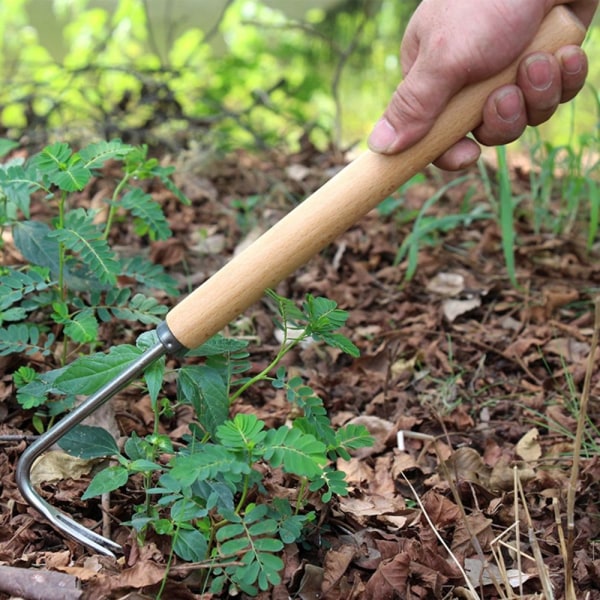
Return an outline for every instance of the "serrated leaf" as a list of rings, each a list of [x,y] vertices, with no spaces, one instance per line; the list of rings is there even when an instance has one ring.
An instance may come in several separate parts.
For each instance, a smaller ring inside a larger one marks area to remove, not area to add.
[[[119,204],[141,220],[149,230],[152,239],[156,239],[165,240],[170,238],[172,234],[163,211],[159,204],[148,194],[139,188],[133,188],[122,197]]]
[[[65,217],[64,228],[49,232],[49,236],[61,242],[72,252],[78,255],[89,270],[100,282],[112,285],[116,284],[116,276],[119,272],[120,265],[110,247],[98,228],[93,222],[93,214],[81,209],[76,209],[68,212]]]
[[[215,435],[217,428],[229,418],[229,399],[227,386],[220,373],[216,369],[203,365],[181,367],[177,382],[177,397],[179,401],[190,403],[194,408],[198,420],[202,426],[211,436]]]
[[[128,472],[126,468],[119,465],[108,467],[97,473],[90,483],[87,489],[81,498],[84,500],[115,490],[125,485],[128,480]]]
[[[179,529],[173,539],[173,551],[182,559],[189,562],[201,562],[207,558],[208,545],[206,539],[197,529]]]
[[[144,372],[144,377],[150,398],[153,410],[154,410],[163,384],[165,369],[165,357],[163,357],[153,362]]]
[[[99,427],[83,425],[78,425],[69,431],[59,440],[58,445],[66,452],[71,455],[84,459],[88,459],[115,456],[120,454],[119,449],[112,435],[106,430]]]
[[[111,381],[142,354],[140,350],[130,345],[121,345],[111,349],[108,354],[99,353],[81,357],[69,365],[65,369],[56,380],[56,386],[65,393],[89,395],[95,392],[103,385]]]

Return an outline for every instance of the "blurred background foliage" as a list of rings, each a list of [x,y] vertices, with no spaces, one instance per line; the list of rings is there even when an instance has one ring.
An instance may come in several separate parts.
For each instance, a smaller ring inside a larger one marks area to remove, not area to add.
[[[56,139],[85,140],[118,136],[129,142],[165,145],[174,149],[189,145],[191,140],[225,150],[236,147],[266,147],[285,144],[294,149],[306,138],[323,148],[332,143],[345,146],[364,140],[400,78],[398,52],[403,30],[419,0],[116,0],[13,0],[0,3],[0,135],[38,144]],[[547,126],[546,133],[556,143],[572,142],[582,131],[597,135],[600,110],[600,60],[600,27],[597,22],[586,44],[593,68],[588,89]]]

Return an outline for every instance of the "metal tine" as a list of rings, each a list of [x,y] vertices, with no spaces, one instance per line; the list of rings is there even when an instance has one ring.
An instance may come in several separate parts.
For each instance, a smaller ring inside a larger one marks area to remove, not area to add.
[[[85,546],[101,554],[112,556],[123,551],[121,546],[113,541],[98,534],[78,523],[66,514],[52,506],[41,497],[34,488],[31,481],[31,469],[37,458],[77,425],[141,374],[149,366],[166,353],[179,353],[185,349],[170,332],[167,325],[163,321],[156,330],[159,341],[128,366],[117,376],[84,401],[24,451],[17,465],[15,479],[20,492],[28,503],[46,518],[55,529]]]

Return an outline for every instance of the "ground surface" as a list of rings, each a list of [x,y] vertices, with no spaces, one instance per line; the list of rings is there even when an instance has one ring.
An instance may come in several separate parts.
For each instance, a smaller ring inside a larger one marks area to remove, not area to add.
[[[588,252],[577,226],[559,236],[534,233],[524,219],[518,223],[517,275],[521,288],[515,289],[506,276],[497,223],[488,219],[435,235],[420,251],[418,269],[411,282],[405,282],[406,261],[393,265],[398,248],[412,229],[403,216],[420,206],[450,178],[434,172],[408,190],[402,208],[385,217],[374,211],[277,290],[300,301],[307,292],[335,299],[350,315],[347,333],[362,352],[358,359],[308,346],[289,359],[324,399],[334,424],[361,421],[375,434],[376,445],[338,467],[346,471],[351,493],[322,514],[321,546],[286,548],[283,585],[263,598],[468,598],[463,575],[450,557],[454,555],[476,583],[485,559],[507,597],[511,597],[501,579],[509,569],[516,597],[541,597],[542,584],[529,529],[535,536],[557,598],[564,597],[564,514],[577,412],[594,326],[592,303],[600,280],[597,257]],[[175,237],[168,242],[139,248],[125,223],[117,244],[125,250],[147,252],[179,278],[182,290],[199,283],[221,266],[237,247],[274,222],[329,177],[343,161],[337,155],[321,155],[308,148],[297,156],[241,154],[220,159],[194,152],[178,158],[178,182],[193,204],[181,208],[165,191],[157,190],[167,209]],[[92,555],[76,544],[62,539],[23,502],[13,483],[14,468],[26,441],[3,442],[0,457],[0,566],[22,567],[24,597],[32,597],[32,567],[80,578],[86,598],[152,598],[165,569],[165,547],[157,540],[117,561]],[[600,531],[598,438],[591,424],[577,489],[573,574],[578,598],[600,598],[600,564],[595,543]],[[259,302],[231,330],[253,337],[253,362],[263,367],[276,348],[269,306]],[[466,180],[448,191],[428,214],[438,218],[463,210],[466,197],[470,207],[489,204],[479,173],[475,169]],[[131,391],[122,394],[112,403],[121,432],[147,433],[151,419],[148,401]],[[31,434],[31,416],[19,410],[14,400],[8,363],[0,383],[0,434]],[[88,483],[66,480],[43,488],[48,499],[91,526],[87,505],[78,499]],[[279,397],[260,390],[249,393],[235,410],[253,411],[273,425],[285,421],[288,409]],[[192,568],[175,563],[164,598],[203,598]],[[528,191],[528,166],[512,169],[515,194]],[[598,424],[598,375],[593,373],[590,404],[590,421]],[[133,499],[125,489],[113,497],[123,520]],[[521,480],[526,502],[515,508],[515,479]],[[183,413],[166,429],[180,434],[189,415]],[[481,598],[501,597],[491,584],[482,589],[475,584]],[[238,200],[255,202],[249,210],[240,210]],[[397,432],[403,432],[404,447],[398,448]],[[492,550],[504,558],[504,566],[493,557]],[[520,560],[513,549],[519,536]]]

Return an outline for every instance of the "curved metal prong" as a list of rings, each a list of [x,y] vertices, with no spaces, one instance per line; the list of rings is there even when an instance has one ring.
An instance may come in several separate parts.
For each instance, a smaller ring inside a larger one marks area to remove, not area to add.
[[[161,323],[157,331],[159,342],[147,350],[116,377],[83,402],[25,450],[17,464],[15,477],[18,488],[27,502],[47,519],[53,527],[63,534],[99,553],[112,556],[122,551],[120,545],[88,529],[45,501],[34,488],[31,481],[31,469],[37,458],[51,447],[63,436],[140,375],[149,365],[168,352],[172,353],[181,351],[182,347],[170,332],[165,323]]]

